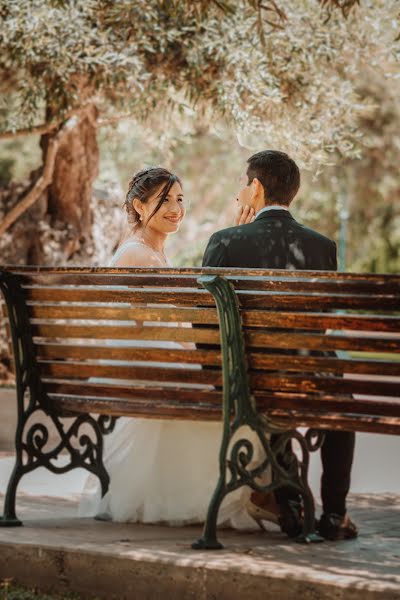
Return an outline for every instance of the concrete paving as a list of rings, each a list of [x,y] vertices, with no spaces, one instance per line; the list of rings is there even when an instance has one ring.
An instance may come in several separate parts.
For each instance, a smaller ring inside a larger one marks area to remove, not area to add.
[[[305,546],[291,542],[278,531],[247,533],[224,530],[219,533],[225,548],[221,551],[197,552],[190,549],[190,543],[201,535],[200,527],[177,528],[151,525],[114,523],[77,518],[77,499],[19,494],[18,513],[25,526],[17,528],[0,528],[0,579],[14,577],[16,581],[48,591],[70,591],[82,594],[84,598],[131,599],[169,599],[228,600],[236,598],[254,600],[272,598],[282,600],[345,600],[400,599],[400,497],[393,495],[356,495],[351,498],[351,514],[362,532],[358,540]]]

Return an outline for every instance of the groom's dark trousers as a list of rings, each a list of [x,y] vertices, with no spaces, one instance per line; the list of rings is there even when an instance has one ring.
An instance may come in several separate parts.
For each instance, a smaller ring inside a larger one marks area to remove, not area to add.
[[[230,228],[216,232],[210,239],[203,258],[203,267],[233,267],[271,269],[311,270],[336,270],[337,266],[335,242],[297,222],[287,210],[274,208],[260,213],[252,223]],[[321,488],[321,495],[324,513],[335,513],[341,515],[346,514],[346,499],[350,485],[350,480],[354,451],[355,435],[351,432],[325,431],[325,440],[321,450],[322,469]],[[289,488],[282,488],[276,492],[277,501],[282,504],[290,500],[299,500],[298,494]],[[271,436],[271,444],[277,443],[279,436]]]

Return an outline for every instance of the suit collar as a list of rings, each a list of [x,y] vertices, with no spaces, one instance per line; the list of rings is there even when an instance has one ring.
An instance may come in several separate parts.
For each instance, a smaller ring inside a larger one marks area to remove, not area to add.
[[[288,210],[282,209],[273,209],[271,210],[265,211],[260,214],[256,216],[255,221],[264,219],[279,218],[277,219],[286,218],[294,220],[294,218],[290,213]]]

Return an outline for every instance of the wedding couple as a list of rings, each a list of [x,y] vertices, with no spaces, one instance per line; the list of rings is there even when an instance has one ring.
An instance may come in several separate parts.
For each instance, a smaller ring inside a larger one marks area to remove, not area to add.
[[[178,524],[203,523],[218,476],[218,456],[222,430],[222,423],[120,418],[114,431],[105,442],[105,464],[111,479],[109,491],[101,500],[99,487],[91,477],[81,504],[81,515],[99,514],[117,521]],[[289,206],[300,188],[300,172],[294,161],[286,153],[268,150],[257,153],[247,160],[247,169],[241,179],[237,197],[238,209],[235,226],[213,233],[204,254],[202,266],[225,267],[330,270],[337,269],[335,243],[322,235],[298,223],[289,212]],[[128,234],[113,256],[111,265],[118,267],[170,267],[164,248],[168,235],[177,232],[185,214],[185,203],[182,183],[178,176],[161,167],[139,171],[130,182],[125,204],[130,227]],[[321,488],[323,512],[318,525],[319,533],[328,540],[355,539],[358,531],[346,513],[346,497],[349,491],[355,436],[349,432],[327,431],[321,453],[323,469]],[[301,497],[289,488],[280,489],[272,495],[260,494],[244,486],[225,497],[219,513],[219,524],[245,530],[265,520],[277,523],[291,538],[301,531]],[[263,454],[258,438],[249,429],[247,435],[255,449],[253,463],[260,461]],[[173,342],[158,342],[164,347],[178,348],[183,346]]]

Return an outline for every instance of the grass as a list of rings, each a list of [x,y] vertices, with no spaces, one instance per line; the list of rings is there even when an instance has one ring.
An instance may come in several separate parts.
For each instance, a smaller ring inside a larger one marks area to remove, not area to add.
[[[46,594],[36,589],[28,588],[15,584],[10,579],[6,579],[0,582],[0,600],[83,600],[82,598],[74,594]]]

